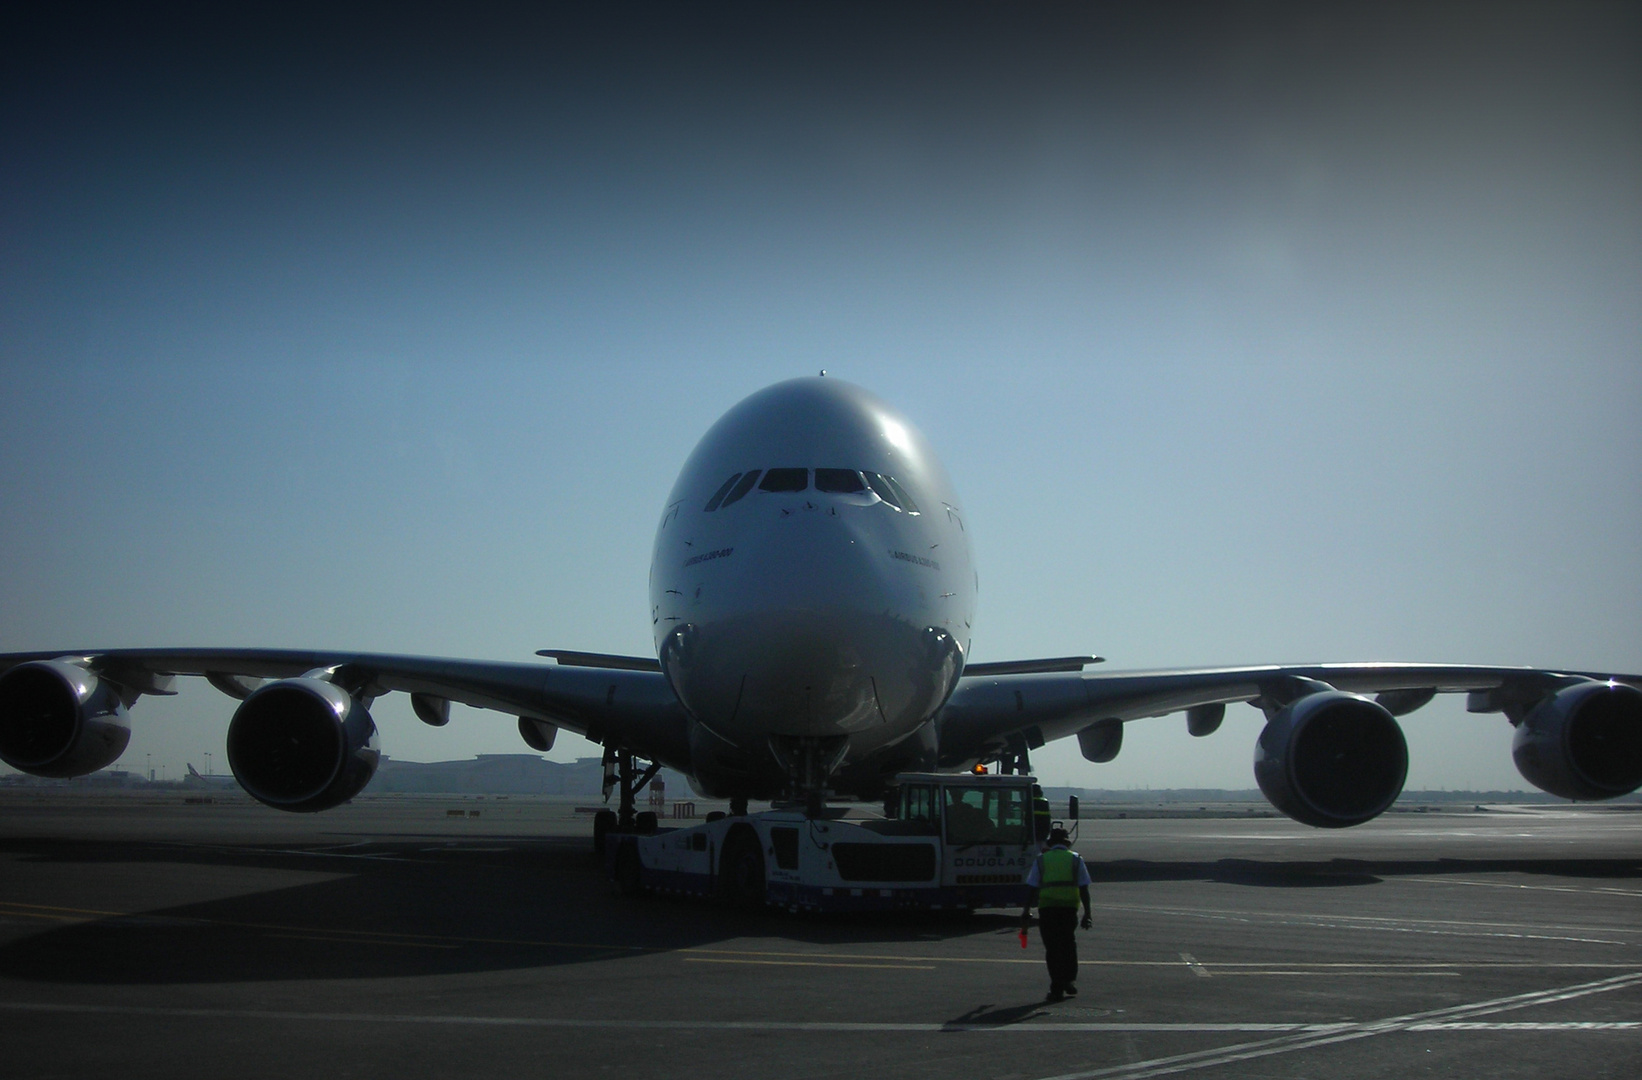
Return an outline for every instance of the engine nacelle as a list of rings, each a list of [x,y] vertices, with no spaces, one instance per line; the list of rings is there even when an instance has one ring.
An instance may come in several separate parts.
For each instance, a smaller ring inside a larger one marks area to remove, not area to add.
[[[125,704],[116,688],[80,666],[60,659],[19,664],[0,675],[0,760],[26,773],[43,777],[65,778],[89,774],[114,762],[126,748],[131,734]]]
[[[373,776],[380,756],[376,728],[365,706],[342,688],[321,679],[306,677],[269,682],[248,696],[235,712],[227,734],[227,757],[238,783],[254,798],[276,809],[299,812],[320,811],[339,805],[360,792]]]
[[[1258,785],[1274,807],[1295,820],[1317,827],[1348,827],[1371,820],[1391,806],[1401,792],[1406,777],[1408,757],[1405,737],[1390,712],[1370,699],[1336,690],[1312,692],[1290,703],[1270,718],[1255,747],[1254,771]]]
[[[1642,690],[1625,684],[1591,681],[1578,682],[1544,698],[1517,726],[1511,754],[1521,775],[1540,789],[1557,796],[1577,800],[1601,800],[1627,794],[1642,786]]]

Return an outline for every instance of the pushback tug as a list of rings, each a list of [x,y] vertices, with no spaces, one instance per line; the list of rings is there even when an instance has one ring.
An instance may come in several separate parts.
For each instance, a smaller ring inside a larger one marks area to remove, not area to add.
[[[769,906],[793,911],[948,910],[1019,906],[1025,899],[1024,877],[1050,827],[1048,804],[1033,777],[1026,775],[904,773],[897,776],[885,799],[885,817],[854,820],[787,809],[731,816],[714,813],[700,826],[664,829],[635,833],[606,833],[602,838],[607,867],[622,891],[631,895],[653,892],[722,899],[749,910]]]

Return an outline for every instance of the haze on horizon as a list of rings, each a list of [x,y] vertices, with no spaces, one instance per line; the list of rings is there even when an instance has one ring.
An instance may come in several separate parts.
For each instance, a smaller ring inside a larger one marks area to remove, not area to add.
[[[679,464],[716,416],[762,385],[825,368],[902,408],[932,439],[962,494],[981,572],[975,660],[1099,652],[1113,668],[1384,659],[1539,665],[1642,673],[1642,8],[1636,4],[1379,6],[1343,11],[1300,5],[559,7],[62,9],[4,17],[0,129],[0,651],[166,645],[310,646],[522,660],[541,647],[648,654],[645,581],[653,529]],[[1191,740],[1178,717],[1132,723],[1112,765],[1084,763],[1070,739],[1033,754],[1052,785],[1247,788],[1259,713],[1233,706],[1219,735]],[[1446,699],[1408,717],[1410,788],[1526,789],[1509,760],[1510,725]],[[141,700],[122,768],[217,764],[233,701],[192,683],[177,698]],[[425,729],[396,695],[374,707],[388,755],[420,761],[524,750],[509,718],[459,708],[448,729]],[[556,761],[598,752],[561,733]]]

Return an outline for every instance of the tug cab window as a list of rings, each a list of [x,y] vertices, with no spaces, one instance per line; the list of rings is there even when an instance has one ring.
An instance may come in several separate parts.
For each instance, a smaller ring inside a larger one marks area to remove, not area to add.
[[[830,493],[851,494],[864,492],[867,488],[860,474],[853,470],[833,468],[816,468],[815,473],[815,486],[818,492]]]
[[[740,500],[750,491],[760,475],[760,470],[754,469],[745,473],[724,498],[721,506],[726,507]]]
[[[938,820],[939,810],[932,785],[907,785],[902,788],[902,800],[898,817],[904,821],[915,822],[929,826],[933,829]]]
[[[964,845],[981,844],[1025,844],[1031,841],[1026,791],[1018,788],[984,787],[946,787],[945,821],[947,843]]]
[[[760,490],[773,493],[788,492],[801,492],[808,488],[808,470],[804,468],[773,468],[766,471],[763,480],[759,485]]]

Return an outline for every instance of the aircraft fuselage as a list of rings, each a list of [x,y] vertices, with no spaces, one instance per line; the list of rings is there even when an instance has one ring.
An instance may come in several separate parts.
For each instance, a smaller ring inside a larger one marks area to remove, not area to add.
[[[835,790],[867,792],[899,770],[934,768],[936,747],[932,719],[955,687],[968,651],[977,582],[958,501],[944,470],[921,434],[892,408],[860,388],[833,378],[806,378],[781,383],[744,399],[707,431],[682,468],[657,529],[650,579],[653,631],[661,667],[691,718],[692,765],[703,792],[767,797],[828,779]]]

